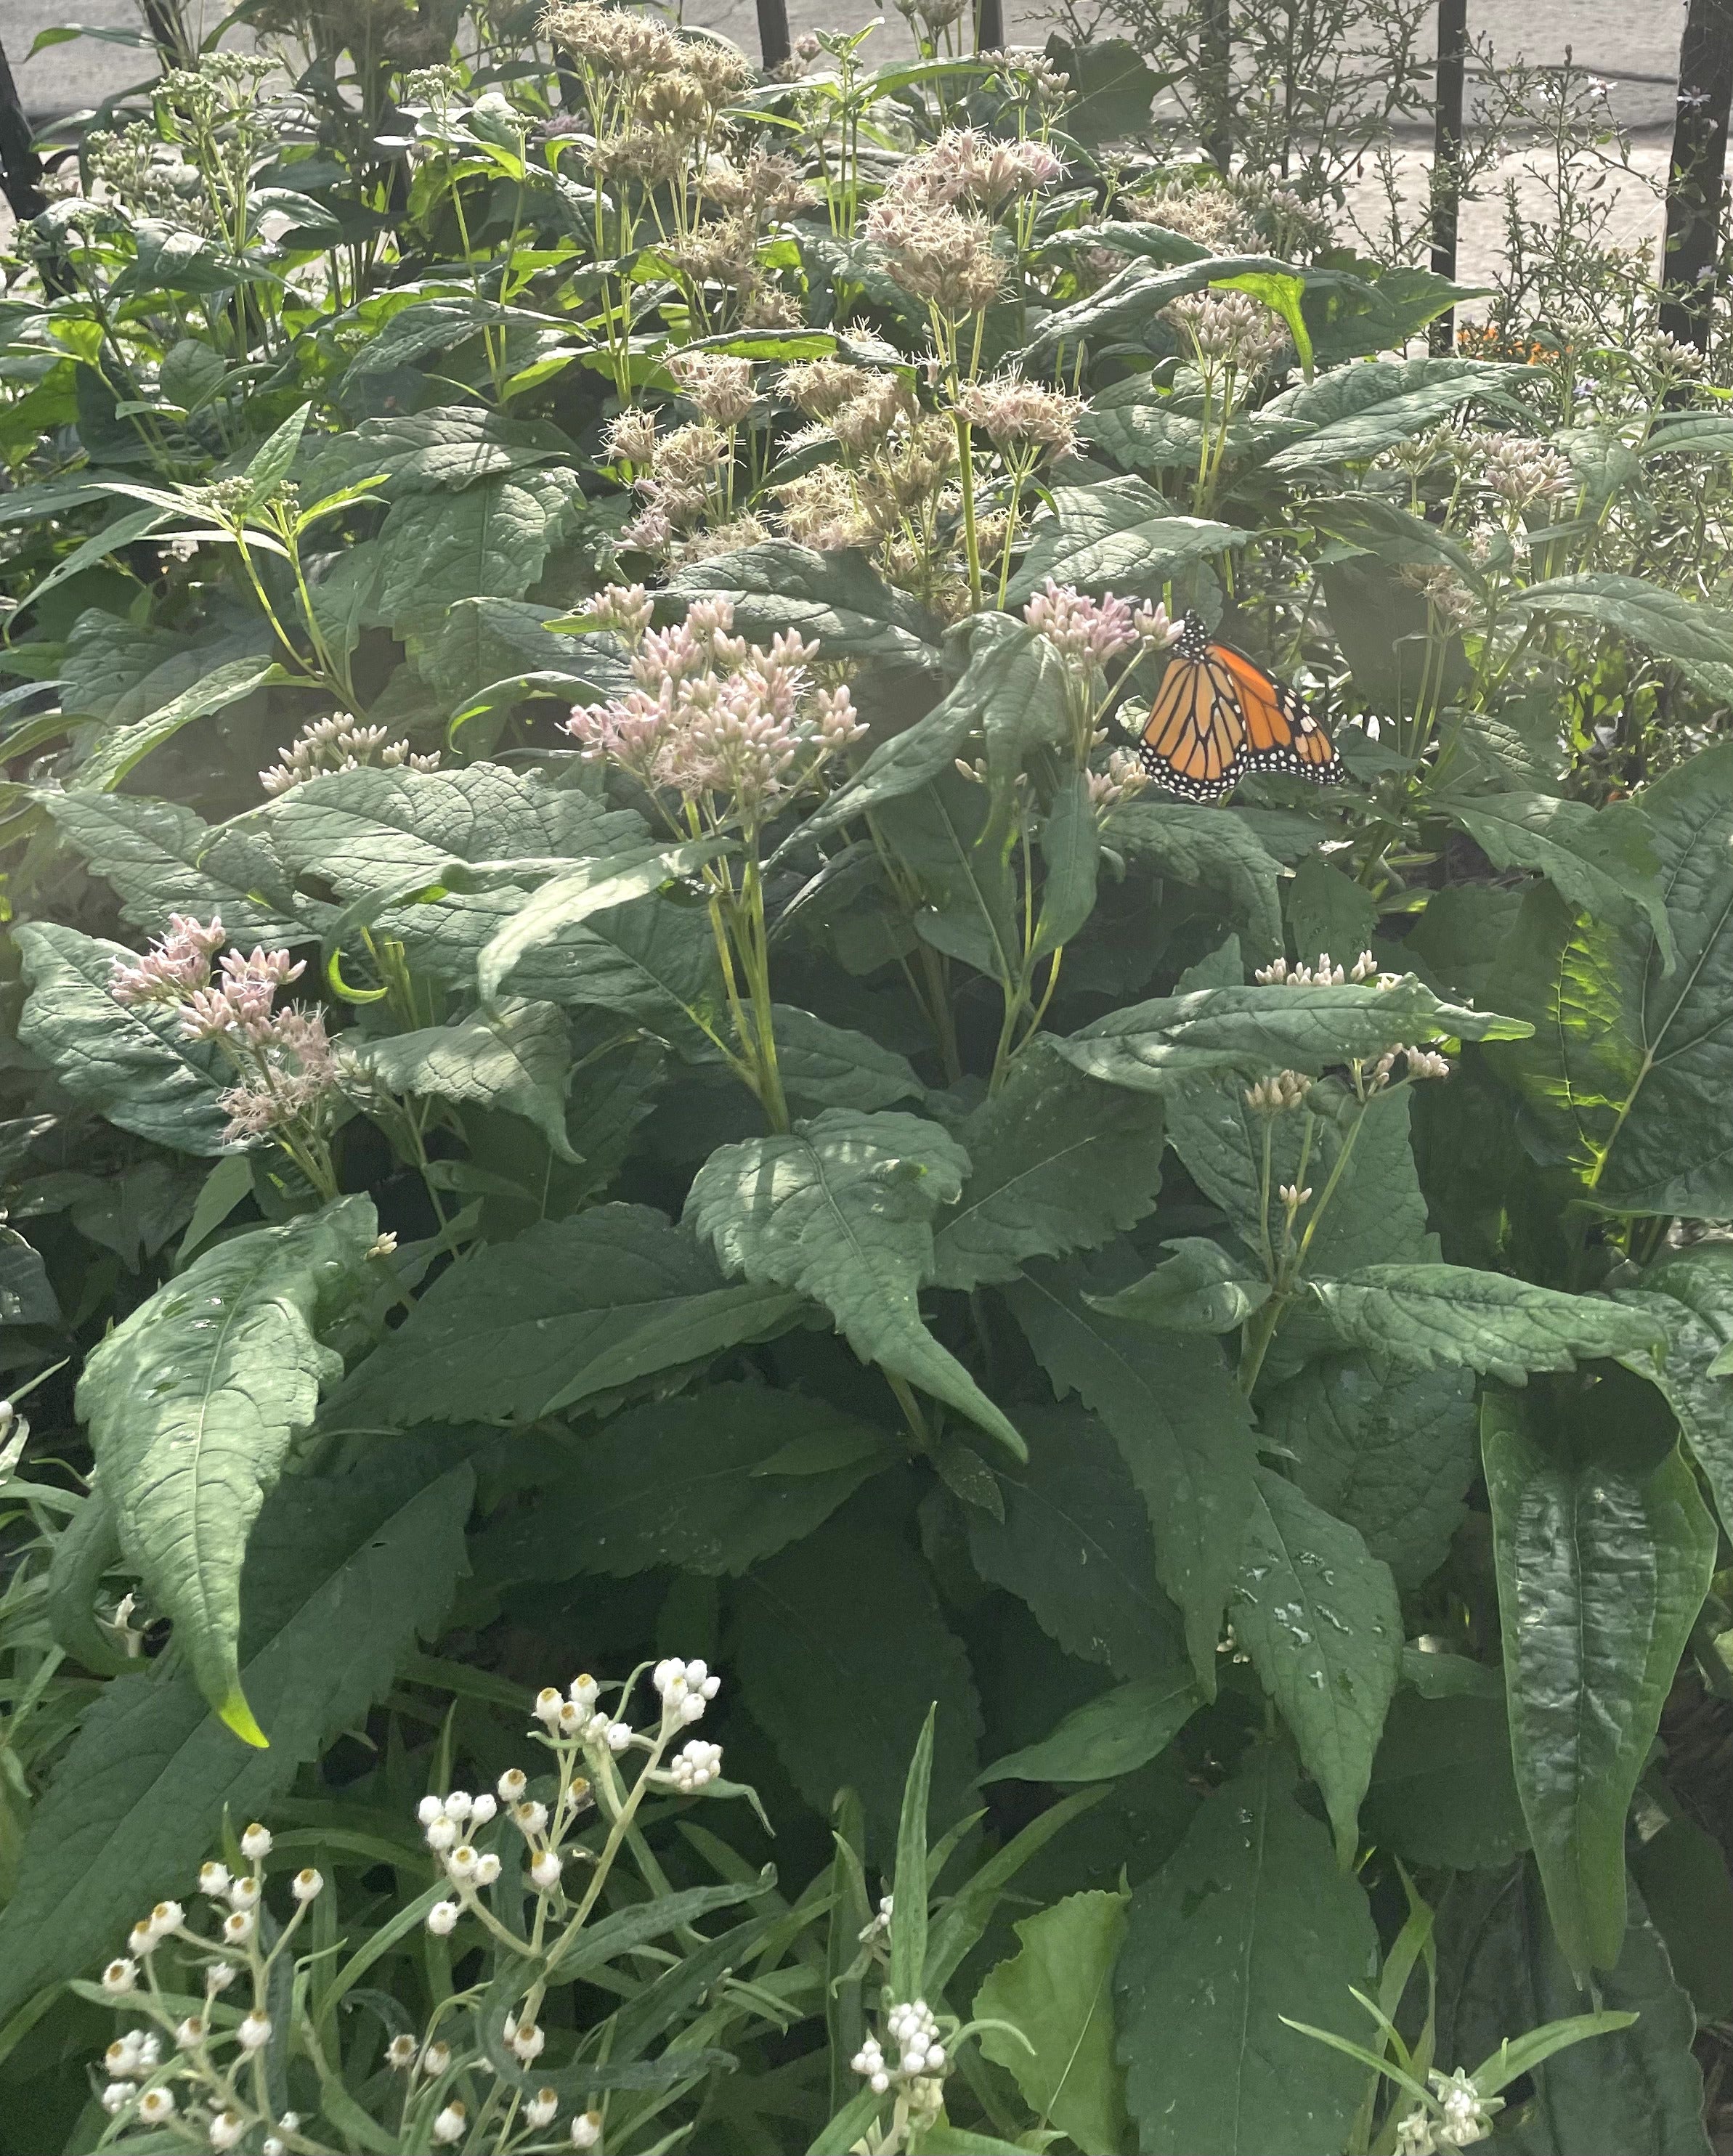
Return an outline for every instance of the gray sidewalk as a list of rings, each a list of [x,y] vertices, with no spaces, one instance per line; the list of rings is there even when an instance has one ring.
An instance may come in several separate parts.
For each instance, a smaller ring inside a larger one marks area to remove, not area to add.
[[[1570,51],[1577,62],[1612,82],[1613,110],[1624,126],[1645,131],[1670,126],[1683,8],[1679,0],[1468,0],[1470,36],[1489,36],[1499,53],[1542,62],[1561,62]],[[32,117],[44,118],[87,106],[148,72],[147,57],[121,45],[85,39],[52,48],[27,61],[24,57],[40,29],[69,20],[101,28],[136,28],[140,20],[135,0],[0,0],[0,36]],[[882,10],[852,0],[789,0],[794,29],[862,23],[881,11],[887,18],[882,36],[900,46],[908,41],[904,24],[887,0]],[[750,52],[757,47],[753,0],[687,0],[687,20],[732,37]],[[1040,44],[1050,31],[1051,0],[1006,0],[1007,32],[1015,42]],[[189,10],[196,27],[213,28],[228,11],[221,0],[203,0]]]

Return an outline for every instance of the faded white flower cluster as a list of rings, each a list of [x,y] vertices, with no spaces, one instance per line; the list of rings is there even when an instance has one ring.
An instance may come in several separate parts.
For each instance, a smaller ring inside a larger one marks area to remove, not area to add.
[[[338,712],[311,723],[279,754],[276,762],[258,774],[265,793],[275,796],[321,776],[352,770],[364,765],[426,772],[440,768],[440,752],[413,752],[406,742],[393,738],[385,726],[365,726],[348,713]]]
[[[1504,2107],[1504,2098],[1482,2095],[1465,2070],[1459,2068],[1451,2076],[1434,2069],[1427,2077],[1437,2108],[1436,2112],[1420,2106],[1397,2122],[1394,2156],[1437,2156],[1437,2152],[1468,2148],[1492,2136],[1492,2118]]]
[[[1181,331],[1201,372],[1212,378],[1217,372],[1254,373],[1265,366],[1287,346],[1290,336],[1284,324],[1267,307],[1245,293],[1201,291],[1177,297],[1164,311],[1166,319]]]
[[[630,663],[635,686],[620,699],[574,709],[567,729],[589,759],[610,761],[653,792],[669,791],[703,807],[712,823],[752,822],[801,792],[822,788],[826,767],[864,734],[845,686],[820,687],[809,671],[820,648],[790,631],[777,635],[767,649],[733,634],[733,608],[725,598],[701,601],[672,629],[658,632],[649,628],[649,602],[641,587],[609,587],[592,609],[593,616],[635,644]]]

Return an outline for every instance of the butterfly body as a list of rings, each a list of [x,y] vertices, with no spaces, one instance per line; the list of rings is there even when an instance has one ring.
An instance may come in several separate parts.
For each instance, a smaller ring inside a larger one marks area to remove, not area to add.
[[[1340,780],[1340,763],[1326,733],[1298,693],[1232,649],[1211,639],[1199,616],[1187,613],[1137,746],[1139,759],[1156,782],[1188,799],[1207,803],[1219,800],[1247,773],[1273,770],[1328,785]]]

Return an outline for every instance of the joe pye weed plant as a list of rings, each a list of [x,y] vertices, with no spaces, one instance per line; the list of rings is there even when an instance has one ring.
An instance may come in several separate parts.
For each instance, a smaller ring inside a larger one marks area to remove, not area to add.
[[[0,2148],[555,2149],[889,2156],[1041,2148],[1256,2156],[1705,2146],[1697,2032],[1733,2009],[1718,1755],[1728,1676],[1733,821],[1725,356],[1663,341],[1635,287],[1514,280],[1450,352],[1420,348],[1457,291],[1408,256],[1356,254],[1331,198],[1340,160],[1273,91],[1226,172],[1149,121],[1164,61],[1103,40],[980,54],[966,11],[916,6],[913,58],[845,27],[764,77],[723,41],[635,8],[366,11],[270,6],[257,64],[211,44],[67,133],[44,212],[13,234],[0,313],[4,1074],[0,1359],[33,1425],[0,1488]],[[1266,670],[1319,788],[1246,749],[1211,639]],[[1170,754],[1146,737],[1191,687]]]

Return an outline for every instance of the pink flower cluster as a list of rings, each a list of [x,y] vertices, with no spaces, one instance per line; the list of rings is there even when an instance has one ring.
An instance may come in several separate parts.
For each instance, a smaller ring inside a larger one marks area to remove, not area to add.
[[[1110,659],[1139,644],[1162,648],[1173,642],[1181,632],[1181,625],[1170,621],[1164,607],[1144,604],[1134,610],[1130,603],[1108,592],[1099,601],[1048,578],[1044,588],[1028,602],[1024,610],[1025,621],[1067,657],[1103,669]]]
[[[1063,172],[1062,162],[1054,151],[1041,142],[999,141],[974,129],[947,131],[926,154],[905,164],[895,182],[897,192],[935,207],[967,207],[992,213],[1012,196],[1052,184]]]
[[[730,814],[748,820],[815,782],[823,765],[864,735],[846,688],[813,687],[808,669],[820,649],[789,631],[775,637],[767,649],[733,634],[733,603],[721,598],[699,601],[680,624],[660,632],[648,626],[648,603],[640,588],[609,587],[592,610],[595,617],[635,640],[630,666],[635,685],[623,698],[574,710],[567,728],[589,759],[609,759],[652,791],[671,789],[689,802],[704,800],[712,817]]]
[[[275,1009],[277,993],[302,975],[305,963],[291,962],[287,951],[227,951],[213,977],[212,958],[225,938],[220,916],[206,926],[189,917],[172,914],[169,931],[134,963],[114,962],[108,992],[122,1006],[163,1005],[178,1009],[180,1031],[187,1040],[220,1043],[235,1069],[239,1082],[219,1095],[219,1104],[229,1118],[224,1137],[237,1143],[256,1140],[314,1115],[338,1087],[339,1066],[321,1013],[294,1006]]]

